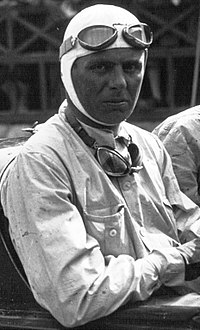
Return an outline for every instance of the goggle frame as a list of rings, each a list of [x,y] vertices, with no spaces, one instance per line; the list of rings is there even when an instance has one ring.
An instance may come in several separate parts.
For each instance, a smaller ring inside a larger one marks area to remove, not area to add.
[[[98,162],[104,171],[108,176],[115,177],[122,177],[127,175],[127,174],[131,175],[134,173],[138,173],[143,167],[141,159],[141,157],[139,149],[136,144],[135,144],[131,142],[129,146],[128,147],[129,150],[130,146],[136,148],[137,155],[136,159],[133,160],[131,156],[132,162],[134,161],[134,164],[129,163],[129,161],[125,158],[116,150],[108,146],[101,146],[95,145],[94,149],[96,150],[95,155],[96,158]],[[105,169],[104,164],[101,160],[100,153],[101,150],[105,150],[111,154],[112,154],[118,157],[118,159],[120,159],[126,167],[126,169],[122,172],[117,172],[109,171]],[[132,155],[130,152],[130,156]]]
[[[87,27],[82,30],[78,33],[77,37],[71,37],[63,41],[60,47],[60,51],[59,58],[61,59],[64,54],[65,54],[75,47],[77,42],[84,48],[88,50],[97,51],[103,50],[113,44],[117,38],[118,34],[118,30],[115,26],[120,24],[116,24],[113,26],[101,25],[95,25]],[[124,39],[128,44],[134,48],[142,50],[149,48],[153,40],[153,34],[149,26],[144,23],[133,25],[125,25],[122,31],[122,35]],[[106,28],[113,32],[110,37],[106,39],[97,45],[93,45],[88,43],[83,40],[82,35],[86,32],[95,28],[99,29],[102,28]],[[147,31],[148,37],[146,41],[133,36],[130,32],[130,29],[134,27],[142,29],[142,33],[146,36],[145,30]]]

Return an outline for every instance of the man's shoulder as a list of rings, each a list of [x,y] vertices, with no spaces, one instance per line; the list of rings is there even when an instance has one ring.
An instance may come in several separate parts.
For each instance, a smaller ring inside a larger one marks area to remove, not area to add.
[[[172,131],[177,132],[180,130],[186,129],[188,131],[193,131],[194,127],[194,125],[199,125],[200,123],[200,106],[195,106],[195,107],[187,109],[171,116],[167,118],[156,127],[153,131],[153,133],[159,136],[163,134],[167,134]]]
[[[60,117],[56,114],[45,122],[40,124],[36,130],[35,134],[34,134],[28,139],[24,145],[24,152],[41,152],[48,149],[54,150],[58,150],[60,147],[63,141],[67,138],[69,134],[68,129],[68,125],[65,124]]]

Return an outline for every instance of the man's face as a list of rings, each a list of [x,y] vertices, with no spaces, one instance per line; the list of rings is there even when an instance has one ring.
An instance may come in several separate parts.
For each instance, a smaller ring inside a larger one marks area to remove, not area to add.
[[[122,121],[130,116],[133,110],[139,94],[144,74],[144,52],[135,50],[130,48],[118,48],[97,52],[77,59],[72,68],[72,79],[76,93],[82,105],[89,115],[97,120],[111,125],[118,124]]]

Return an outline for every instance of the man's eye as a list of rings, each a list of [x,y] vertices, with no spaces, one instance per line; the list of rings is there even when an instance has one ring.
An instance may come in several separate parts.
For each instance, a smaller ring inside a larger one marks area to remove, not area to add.
[[[127,62],[129,63],[125,63],[123,66],[124,71],[132,73],[139,72],[141,69],[141,65],[139,63]]]
[[[97,72],[102,73],[108,71],[110,66],[109,65],[108,63],[98,63],[91,65],[91,69],[93,72]]]

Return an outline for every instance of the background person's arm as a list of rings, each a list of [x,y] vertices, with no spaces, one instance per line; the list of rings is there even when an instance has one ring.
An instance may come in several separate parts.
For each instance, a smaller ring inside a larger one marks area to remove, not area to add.
[[[153,131],[159,138],[163,143],[171,157],[174,171],[178,181],[181,191],[183,192],[198,205],[200,206],[199,183],[200,152],[200,148],[199,131],[200,123],[196,120],[188,120],[188,124],[187,122],[182,126],[175,123],[170,127],[164,123],[159,126]]]

